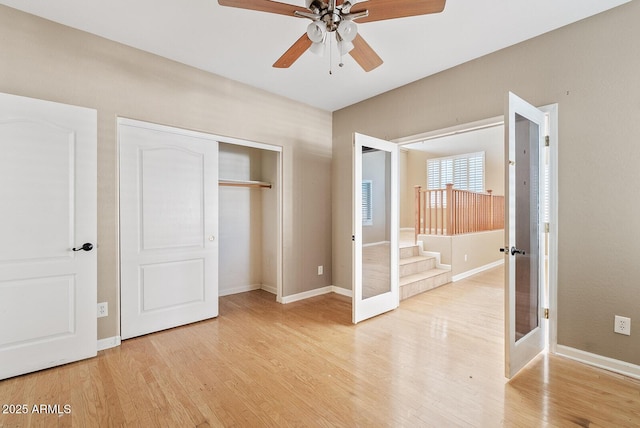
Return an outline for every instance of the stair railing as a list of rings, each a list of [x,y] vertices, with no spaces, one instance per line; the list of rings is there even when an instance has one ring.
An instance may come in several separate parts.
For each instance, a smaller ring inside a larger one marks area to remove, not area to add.
[[[449,236],[484,231],[504,229],[504,196],[493,195],[491,189],[484,193],[454,189],[452,184],[447,184],[445,189],[423,189],[420,185],[414,186],[415,192],[415,240],[419,234],[436,235],[445,235]]]

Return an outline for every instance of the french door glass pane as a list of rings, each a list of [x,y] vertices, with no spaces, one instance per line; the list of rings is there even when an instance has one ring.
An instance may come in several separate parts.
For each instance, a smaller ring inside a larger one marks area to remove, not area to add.
[[[515,159],[516,191],[516,210],[518,214],[516,226],[516,247],[526,253],[515,256],[516,275],[515,294],[515,307],[516,342],[539,326],[539,268],[538,229],[539,195],[538,182],[539,148],[538,144],[540,128],[537,124],[516,113],[516,155]]]

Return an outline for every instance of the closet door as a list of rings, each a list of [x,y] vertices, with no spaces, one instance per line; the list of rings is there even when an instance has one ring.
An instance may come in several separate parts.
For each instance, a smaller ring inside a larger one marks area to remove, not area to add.
[[[120,154],[121,324],[121,336],[125,339],[218,316],[218,173],[218,143],[210,135],[120,118],[118,127]]]

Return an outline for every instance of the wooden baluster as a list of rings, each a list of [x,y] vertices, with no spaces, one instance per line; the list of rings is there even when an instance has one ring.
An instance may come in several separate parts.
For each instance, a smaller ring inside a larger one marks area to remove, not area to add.
[[[420,231],[420,225],[421,219],[420,206],[421,186],[417,184],[414,188],[415,201],[414,216],[415,216],[414,223],[414,242],[418,243],[417,242],[417,238]]]
[[[492,190],[487,190],[487,192],[489,196],[489,226],[488,224],[489,230],[494,230],[494,206],[493,204],[494,202],[492,194]]]
[[[431,210],[431,199],[432,191],[426,190],[425,189],[424,194],[423,206],[425,214],[425,220],[423,228],[425,234],[431,234],[432,215]],[[428,223],[426,219],[428,214]]]
[[[453,235],[455,228],[455,203],[453,193],[453,184],[448,183],[446,186],[447,213],[447,219],[446,223],[447,235]],[[444,218],[443,221],[444,224]]]

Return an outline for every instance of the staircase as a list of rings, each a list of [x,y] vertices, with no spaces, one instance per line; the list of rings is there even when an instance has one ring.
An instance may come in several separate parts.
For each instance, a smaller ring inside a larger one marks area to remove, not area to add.
[[[400,301],[410,297],[451,282],[451,272],[449,268],[443,266],[437,267],[437,262],[436,257],[424,255],[420,255],[420,248],[416,245],[407,245],[405,244],[400,247],[400,257],[399,268],[400,278],[399,282],[400,290]]]

